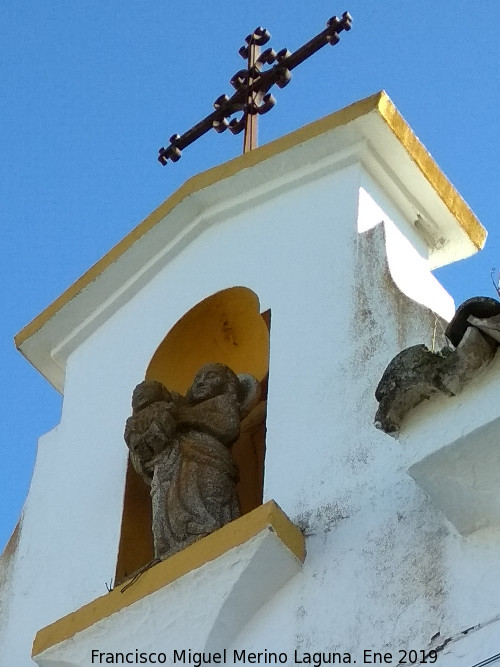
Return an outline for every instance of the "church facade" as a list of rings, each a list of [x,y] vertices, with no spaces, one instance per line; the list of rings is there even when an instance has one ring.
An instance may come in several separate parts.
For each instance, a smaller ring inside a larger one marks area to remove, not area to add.
[[[1,560],[0,666],[81,667],[94,664],[436,664],[442,667],[472,667],[499,654],[500,618],[500,505],[494,489],[500,475],[500,458],[494,445],[500,413],[496,400],[500,361],[494,356],[456,396],[433,396],[408,412],[395,438],[375,427],[375,389],[390,360],[407,347],[423,343],[432,351],[447,345],[443,332],[456,307],[430,270],[470,256],[484,245],[486,232],[384,93],[379,93],[287,136],[191,179],[16,337],[18,348],[64,397],[61,423],[40,439],[32,484],[17,530]],[[258,379],[262,397],[243,421],[233,455],[240,472],[238,493],[241,517],[160,562],[153,562],[149,490],[131,466],[123,436],[133,388],[146,378],[184,395],[200,367],[213,361]]]

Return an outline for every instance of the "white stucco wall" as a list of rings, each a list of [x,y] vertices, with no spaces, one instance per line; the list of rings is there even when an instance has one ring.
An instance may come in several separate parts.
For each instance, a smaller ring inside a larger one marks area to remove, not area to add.
[[[303,651],[350,651],[357,657],[364,650],[429,649],[433,635],[454,636],[465,628],[489,620],[498,613],[500,533],[491,530],[467,539],[459,536],[407,473],[411,450],[374,428],[375,388],[389,360],[405,346],[422,342],[430,346],[436,321],[433,312],[407,297],[397,286],[445,316],[453,309],[450,299],[428,272],[424,246],[384,193],[360,165],[352,165],[273,197],[213,226],[183,249],[161,272],[72,353],[68,360],[62,417],[59,426],[40,440],[34,476],[24,513],[23,528],[13,567],[12,592],[7,603],[0,666],[28,667],[31,642],[37,630],[104,593],[116,566],[127,455],[122,436],[132,388],[140,381],[157,346],[180,317],[202,299],[224,288],[240,285],[252,289],[260,298],[261,310],[272,309],[272,320],[264,496],[275,500],[306,532],[308,554],[302,571],[268,601],[236,637],[227,636],[228,649]],[[178,604],[196,606],[196,576],[192,578]],[[173,651],[176,637],[162,636],[156,651],[168,644]],[[106,636],[100,633],[97,648],[106,651]]]

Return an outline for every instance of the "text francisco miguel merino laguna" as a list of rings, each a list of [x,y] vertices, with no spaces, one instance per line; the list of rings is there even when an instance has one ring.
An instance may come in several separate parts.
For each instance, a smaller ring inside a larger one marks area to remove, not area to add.
[[[185,664],[197,667],[208,664],[228,664],[229,657],[230,664],[286,664],[289,660],[289,654],[284,652],[277,653],[266,650],[262,652],[252,652],[235,649],[231,652],[225,649],[219,652],[195,652],[191,650],[174,650],[171,663],[165,653],[152,653],[142,652],[138,650],[126,653],[120,653],[103,652],[93,648],[91,659],[91,664],[125,664],[136,663]],[[348,652],[338,653],[321,652],[309,653],[305,652],[301,654],[295,649],[293,656],[294,664],[307,664],[320,667],[324,664],[342,664],[356,662]]]

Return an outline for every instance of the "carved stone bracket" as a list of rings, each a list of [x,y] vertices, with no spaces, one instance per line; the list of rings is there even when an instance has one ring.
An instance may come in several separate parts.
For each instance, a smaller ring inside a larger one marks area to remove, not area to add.
[[[177,553],[147,570],[124,590],[120,586],[39,631],[33,644],[32,660],[40,667],[75,667],[88,664],[93,650],[106,642],[104,650],[135,653],[139,626],[141,651],[158,651],[159,637],[164,645],[178,648],[189,647],[194,651],[219,651],[233,642],[247,622],[299,571],[306,555],[304,535],[272,500],[219,530],[193,543],[181,553]]]
[[[422,401],[437,393],[452,396],[460,392],[471,379],[491,361],[500,342],[500,302],[486,297],[475,297],[464,302],[458,309],[445,334],[454,347],[446,347],[437,352],[430,351],[425,345],[416,345],[404,350],[393,358],[386,369],[375,391],[375,395],[380,404],[375,417],[375,426],[393,436],[397,435],[405,415]]]

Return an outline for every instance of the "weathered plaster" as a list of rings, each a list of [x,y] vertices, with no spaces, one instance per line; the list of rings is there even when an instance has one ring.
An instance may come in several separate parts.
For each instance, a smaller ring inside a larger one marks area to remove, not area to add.
[[[432,499],[434,503],[461,534],[468,535],[478,530],[489,527],[500,528],[500,496],[499,492],[500,474],[500,450],[498,443],[500,420],[498,419],[443,447],[437,447],[434,453],[428,455],[411,466],[408,472]]]
[[[40,315],[16,336],[16,343],[22,352],[58,390],[62,391],[67,358],[80,344],[161,271],[164,266],[179,256],[187,245],[196,241],[205,230],[238,213],[241,209],[255,206],[355,162],[362,162],[366,170],[374,176],[428,248],[431,266],[435,268],[468,256],[482,247],[486,237],[485,230],[406,123],[385,93],[380,92],[298,131],[193,178],[156,210]]]
[[[3,552],[0,557],[0,647],[2,644],[2,637],[3,633],[7,628],[7,617],[9,609],[9,597],[14,594],[12,590],[13,576],[13,572],[22,524],[22,517],[18,522]]]
[[[165,586],[154,586],[155,580],[168,580],[170,571],[179,569],[183,554],[178,554],[145,573],[140,580],[121,590],[116,591],[38,633],[33,648],[33,657],[40,667],[64,666],[85,664],[94,648],[105,638],[107,650],[132,651],[137,647],[138,637],[130,631],[135,619],[142,619],[140,641],[143,650],[157,651],[160,639],[175,638],[176,646],[202,651],[221,651],[265,602],[299,571],[304,555],[303,538],[274,505],[270,502],[268,507],[259,508],[236,523],[233,531],[229,525],[221,530],[223,545],[231,545],[230,549],[220,549],[216,557],[188,570]],[[217,535],[213,534],[186,549],[186,560],[192,562],[205,551],[217,550]],[[88,616],[95,618],[90,624]],[[173,615],[166,610],[176,610]],[[214,581],[221,584],[214,588]],[[242,543],[240,532],[245,536]]]
[[[414,423],[407,447],[373,428],[374,389],[387,363],[405,347],[419,343],[442,345],[438,314],[445,316],[451,300],[429,275],[434,261],[465,252],[469,238],[406,149],[413,141],[398,122],[391,128],[378,115],[362,128],[375,140],[367,143],[350,123],[327,145],[319,135],[293,150],[310,157],[291,175],[287,164],[294,157],[284,152],[277,172],[262,173],[273,182],[266,188],[241,171],[238,189],[221,203],[208,186],[196,200],[189,227],[183,228],[177,212],[172,211],[172,229],[185,232],[174,251],[158,243],[161,224],[145,236],[157,252],[137,275],[137,266],[117,261],[109,275],[124,289],[113,295],[98,293],[104,300],[94,313],[89,291],[78,301],[85,312],[77,325],[69,318],[63,340],[54,341],[61,385],[66,370],[62,423],[40,442],[39,454],[27,504],[3,649],[7,666],[28,667],[30,642],[38,630],[102,595],[116,565],[127,454],[121,439],[132,388],[142,379],[154,352],[178,320],[201,300],[228,287],[245,286],[258,296],[262,310],[272,309],[264,499],[276,498],[287,515],[306,529],[308,557],[302,570],[269,598],[252,617],[243,614],[237,637],[223,636],[232,648],[314,651],[430,647],[437,632],[446,638],[493,617],[500,593],[500,571],[494,557],[500,547],[500,534],[490,528],[464,541],[406,471],[436,441],[455,432],[463,434],[490,415],[498,417],[497,390],[483,405],[475,399],[474,390],[483,396],[500,382],[472,383],[455,399],[461,407]],[[192,627],[206,633],[205,610],[225,592],[242,560],[238,557],[221,568],[206,568],[202,580],[192,574],[168,587],[168,600],[159,592],[128,608],[114,635],[106,622],[93,637],[106,650],[124,650],[124,641],[137,643],[151,624],[148,640],[174,647],[177,641],[192,641],[192,634],[179,634],[173,609],[190,607]],[[440,220],[444,237],[454,241],[440,247],[429,222]],[[404,283],[405,259],[415,272],[417,286]],[[263,572],[257,567],[245,584],[245,592],[258,584]],[[425,235],[416,224],[417,214],[430,225]],[[499,367],[494,358],[487,373]]]

